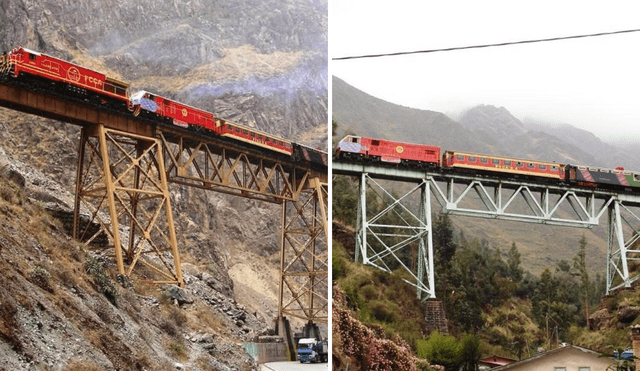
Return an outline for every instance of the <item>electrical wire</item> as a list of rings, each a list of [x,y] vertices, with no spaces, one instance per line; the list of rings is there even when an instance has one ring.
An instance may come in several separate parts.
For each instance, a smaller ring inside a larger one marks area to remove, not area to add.
[[[355,56],[351,56],[332,58],[333,61],[348,60],[354,59],[371,58],[395,56],[417,54],[440,52],[446,52],[460,50],[484,48],[505,46],[523,44],[547,42],[583,38],[604,36],[627,33],[640,32],[640,29],[630,29],[632,30],[626,30],[582,35],[579,35],[529,40],[491,44],[456,47],[437,49],[423,50],[404,52],[400,52],[379,54],[375,54]]]

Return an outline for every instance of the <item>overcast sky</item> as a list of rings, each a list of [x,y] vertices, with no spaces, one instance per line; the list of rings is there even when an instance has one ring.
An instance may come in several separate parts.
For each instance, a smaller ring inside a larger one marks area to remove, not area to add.
[[[459,112],[479,104],[503,106],[520,119],[537,118],[549,123],[566,123],[585,129],[610,142],[633,139],[640,140],[640,32],[571,40],[457,51],[330,62],[330,73],[370,95],[405,106],[442,112],[455,116]],[[330,3],[329,45],[331,58],[358,55],[434,49],[557,37],[635,29],[640,29],[640,6],[630,1],[409,1],[337,0]]]

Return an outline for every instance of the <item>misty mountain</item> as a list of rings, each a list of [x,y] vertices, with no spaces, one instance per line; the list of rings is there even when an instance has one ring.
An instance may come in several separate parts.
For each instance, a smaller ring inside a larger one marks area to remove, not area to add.
[[[428,144],[433,144],[448,148],[467,149],[482,149],[486,147],[477,147],[462,125],[439,112],[409,108],[390,103],[367,94],[351,86],[334,76],[332,88],[333,118],[338,122],[340,135],[345,132],[375,137]]]
[[[566,142],[578,148],[588,150],[594,157],[593,162],[583,162],[586,164],[611,168],[622,166],[633,171],[640,171],[640,156],[635,149],[633,144],[621,143],[616,145],[607,143],[603,141],[592,133],[569,124],[561,124],[555,125],[543,123],[535,121],[524,121],[524,125],[532,131],[538,131],[546,133],[562,139]]]
[[[333,80],[333,117],[338,123],[339,136],[346,132],[394,140],[437,145],[444,149],[448,149],[539,160],[614,168],[621,165],[630,170],[640,170],[640,155],[604,142],[591,133],[570,125],[552,125],[529,121],[525,123],[510,113],[507,108],[488,105],[480,105],[467,110],[457,122],[442,113],[405,107],[384,101],[363,92],[334,76]]]

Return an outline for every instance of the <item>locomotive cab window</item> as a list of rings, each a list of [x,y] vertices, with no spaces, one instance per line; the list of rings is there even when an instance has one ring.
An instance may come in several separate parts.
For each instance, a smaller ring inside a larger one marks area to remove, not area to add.
[[[36,59],[36,55],[35,55],[31,53],[28,54],[29,60],[35,61]]]
[[[372,140],[371,143],[372,146],[378,146],[380,145],[380,141],[378,140]]]
[[[233,126],[231,125],[227,125],[227,130],[232,131],[233,130]]]

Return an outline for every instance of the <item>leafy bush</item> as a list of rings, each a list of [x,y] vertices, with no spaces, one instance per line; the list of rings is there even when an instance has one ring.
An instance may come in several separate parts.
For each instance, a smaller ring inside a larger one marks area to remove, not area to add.
[[[384,300],[373,300],[367,304],[371,310],[371,312],[375,319],[383,322],[392,323],[396,321],[397,314],[399,311],[398,305],[392,302]]]
[[[453,370],[458,371],[461,362],[460,351],[460,346],[457,340],[452,336],[439,334],[438,332],[433,332],[427,340],[417,340],[417,353],[418,357],[426,359],[431,363],[444,366],[446,371]]]
[[[85,271],[92,276],[96,290],[104,294],[107,299],[115,306],[117,306],[117,290],[115,285],[106,272],[101,261],[90,256],[89,256],[85,263]]]

